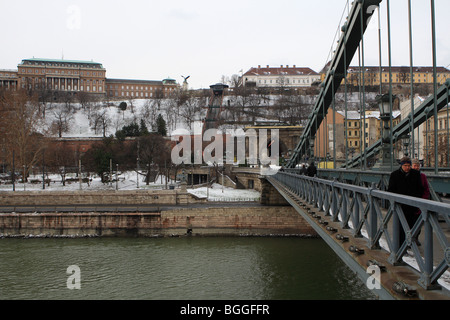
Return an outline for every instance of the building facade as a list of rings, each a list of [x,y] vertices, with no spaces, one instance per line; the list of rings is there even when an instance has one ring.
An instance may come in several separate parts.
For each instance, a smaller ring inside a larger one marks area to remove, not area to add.
[[[349,158],[359,154],[381,138],[381,125],[380,112],[369,110],[365,112],[365,116],[358,111],[337,111],[333,113],[331,109],[325,117],[317,130],[314,143],[314,154],[315,158],[324,159],[332,159],[335,153],[338,161],[344,159],[346,150]],[[394,110],[392,114],[394,128],[400,122],[401,118],[401,114],[399,110]],[[364,135],[363,128],[365,132],[365,137]]]
[[[53,91],[80,92],[101,94],[105,94],[106,70],[100,63],[91,61],[44,59],[31,58],[33,59],[24,59],[18,66],[17,79],[18,77],[18,87],[26,89],[48,89]]]
[[[165,79],[161,81],[117,79],[106,79],[106,70],[101,63],[90,61],[75,60],[31,58],[22,60],[17,70],[0,70],[0,88],[5,88],[10,89],[21,88],[29,90],[46,90],[76,94],[80,92],[91,94],[107,95],[112,98],[153,98],[158,90],[163,94],[167,94],[176,89],[178,85],[174,79]]]
[[[291,68],[289,65],[277,67],[269,67],[271,66],[261,67],[259,64],[257,68],[253,67],[244,74],[243,73],[242,82],[243,86],[250,87],[291,87],[289,88],[298,87],[308,87],[320,81],[320,74],[307,67],[297,67],[294,64]]]
[[[345,144],[344,135],[344,125],[345,119],[339,112],[335,112],[330,109],[322,121],[317,131],[314,142],[314,157],[316,158],[323,159],[332,157],[334,154],[334,146],[336,149],[336,159],[342,159],[345,154],[344,142]]]
[[[425,125],[419,125],[414,131],[414,135],[410,134],[410,141],[409,156],[422,160],[424,157],[425,140],[424,131]],[[409,116],[412,109],[411,104],[411,99],[406,99],[400,103],[401,118],[405,119]],[[413,106],[415,110],[422,104],[425,99],[417,94],[413,100]],[[412,152],[414,148],[414,153]]]
[[[161,81],[149,80],[139,80],[117,79],[106,79],[106,88],[108,97],[113,98],[124,98],[133,99],[156,98],[165,96],[178,88],[175,79],[165,79]]]
[[[423,142],[424,158],[423,158],[425,166],[434,166],[436,160],[439,166],[444,167],[448,167],[450,163],[450,109],[448,106],[438,111],[436,124],[434,116],[428,118],[422,128]],[[437,123],[437,132],[435,132],[436,125]],[[436,157],[436,146],[437,148],[437,160]],[[435,141],[437,136],[437,142]]]
[[[350,155],[354,154],[355,155],[360,153],[377,141],[381,138],[381,133],[382,123],[379,111],[369,110],[365,112],[365,116],[358,111],[347,111],[345,122],[345,128],[347,143],[347,149]],[[392,110],[392,124],[394,128],[401,120],[401,112],[398,110]],[[345,117],[345,111],[337,111],[344,117]]]
[[[17,88],[18,79],[17,74],[17,70],[1,69],[0,70],[0,88],[14,89]]]
[[[411,75],[411,70],[409,66],[391,66],[391,69],[387,66],[366,66],[363,68],[356,66],[350,66],[347,71],[347,84],[355,86],[361,85],[370,86],[379,86],[380,84],[390,84],[390,79],[389,74],[391,74],[392,84],[408,84],[412,82],[410,81]],[[433,67],[428,67],[421,66],[417,67],[413,67],[413,84],[432,84],[434,79],[433,74]],[[436,73],[437,83],[440,85],[444,83],[448,79],[450,79],[450,70],[444,67],[436,67]],[[328,70],[327,65],[321,73],[321,80],[324,80]],[[346,81],[344,78],[342,84]]]

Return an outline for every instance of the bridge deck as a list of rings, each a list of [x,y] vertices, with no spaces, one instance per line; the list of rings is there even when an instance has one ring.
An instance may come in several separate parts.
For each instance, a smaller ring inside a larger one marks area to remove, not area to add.
[[[403,265],[392,265],[389,261],[390,252],[382,249],[371,249],[367,247],[368,242],[366,238],[354,236],[351,229],[346,229],[342,228],[341,223],[332,221],[331,216],[327,216],[317,208],[315,208],[287,188],[281,183],[270,177],[266,178],[280,193],[311,225],[345,263],[366,283],[371,274],[367,273],[368,264],[370,260],[375,260],[381,265],[385,267],[385,271],[381,272],[380,276],[381,288],[372,290],[380,299],[398,299],[403,300],[407,299],[440,300],[445,300],[450,299],[450,294],[444,287],[440,290],[427,290],[418,285],[417,282],[420,275],[416,270],[406,263]],[[410,297],[398,293],[393,289],[394,283],[400,281],[415,289],[418,294],[414,297]],[[364,250],[362,254],[349,251],[352,247]],[[442,259],[442,253],[436,252],[435,260]],[[336,235],[342,235],[346,240],[344,241],[336,239]],[[450,231],[447,226],[445,233],[448,237],[450,235]],[[407,257],[405,261],[412,260]],[[334,229],[330,232],[330,227]]]

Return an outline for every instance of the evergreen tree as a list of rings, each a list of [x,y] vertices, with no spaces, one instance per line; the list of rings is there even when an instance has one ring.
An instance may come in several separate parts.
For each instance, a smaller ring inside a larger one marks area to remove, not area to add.
[[[122,129],[117,131],[115,135],[116,135],[116,138],[120,140],[124,140],[126,136],[127,137],[137,137],[141,135],[140,129],[138,125],[134,122],[129,125],[125,126],[122,127]]]
[[[119,105],[119,107],[122,111],[123,118],[124,120],[124,113],[127,108],[127,103],[125,102],[121,102]]]
[[[148,128],[147,127],[143,119],[141,119],[140,122],[140,126],[139,130],[140,136],[144,136],[149,134]]]
[[[166,136],[167,134],[166,122],[163,117],[159,114],[156,121],[157,131],[157,133],[163,136]]]
[[[96,172],[101,178],[101,180],[104,184],[107,180],[107,176],[106,173],[109,172],[110,160],[111,158],[112,160],[112,154],[108,151],[103,148],[98,148],[100,149],[94,149],[93,152],[93,158],[94,162],[93,164],[95,167]]]
[[[119,104],[119,108],[123,111],[125,111],[127,107],[127,103],[126,102],[122,102]]]

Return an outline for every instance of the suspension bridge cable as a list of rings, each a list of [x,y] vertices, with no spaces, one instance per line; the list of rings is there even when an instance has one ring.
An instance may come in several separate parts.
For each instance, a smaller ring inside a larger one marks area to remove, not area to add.
[[[345,139],[345,153],[346,165],[347,167],[348,157],[348,109],[347,92],[348,88],[347,87],[348,83],[347,82],[348,71],[347,68],[344,68],[345,93],[344,95],[345,103],[345,122],[344,120],[345,127],[345,131],[344,135]],[[346,46],[344,46],[344,65],[347,65],[347,57]],[[349,9],[350,11],[349,4],[349,0],[347,0],[347,17],[349,14]]]
[[[433,66],[433,84],[434,106],[434,141],[435,141],[434,145],[435,153],[435,173],[438,174],[438,125],[437,102],[437,83],[436,60],[436,38],[435,15],[435,1],[431,0],[431,12],[432,34],[432,44]]]
[[[392,95],[392,65],[391,44],[391,36],[390,15],[390,2],[391,1],[387,0],[387,20],[388,42],[388,54],[389,76],[389,93],[390,115],[390,128],[393,128],[392,115],[393,98]],[[393,137],[391,133],[390,138],[390,152],[392,156],[393,154]],[[393,171],[393,158],[391,155],[390,159],[391,171]]]
[[[347,10],[347,17],[349,13],[349,0],[347,0],[341,15],[333,40],[324,65],[326,66],[331,60],[330,56],[331,57],[333,56],[334,46],[337,42],[338,35],[340,34],[341,30],[341,26],[343,18],[345,14],[346,8]]]
[[[447,87],[447,122],[445,122],[445,126],[443,127],[447,128],[447,167],[450,167],[450,129],[449,117],[448,110],[448,82],[444,82]]]
[[[361,48],[362,47],[358,46],[358,65],[359,69],[358,74],[359,72],[358,79],[358,89],[360,105],[359,112],[359,151],[360,156],[359,160],[360,164],[360,169],[363,169],[363,161],[362,156],[363,152],[362,147],[362,122],[361,107],[361,103],[362,97],[361,99],[362,87],[361,61]]]
[[[413,126],[414,118],[414,88],[413,65],[413,47],[412,28],[411,5],[411,0],[408,0],[408,20],[409,38],[409,42],[410,64],[410,88],[411,102],[409,118],[410,122],[410,127],[412,146],[412,152],[411,156],[415,158],[415,141],[414,124]]]
[[[378,40],[379,68],[379,94],[382,95],[382,55],[381,36],[381,17],[380,8],[381,6],[382,5],[378,6]]]
[[[379,91],[380,97],[383,93],[383,88],[382,73],[383,69],[382,64],[382,52],[381,23],[381,3],[378,7],[378,41],[379,69],[379,78],[380,76],[379,83]],[[383,122],[381,119],[381,113],[380,115],[380,137],[383,137],[385,128],[384,127]]]
[[[360,145],[361,151],[364,150],[364,155],[363,170],[367,170],[366,148],[366,124],[365,101],[365,70],[364,47],[364,21],[363,16],[362,14],[360,20],[361,42],[361,54],[362,76],[362,109],[363,119],[362,126],[363,124],[362,131],[362,145]]]

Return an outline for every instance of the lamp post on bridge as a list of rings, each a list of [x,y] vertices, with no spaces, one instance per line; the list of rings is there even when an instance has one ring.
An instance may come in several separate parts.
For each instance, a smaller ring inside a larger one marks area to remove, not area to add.
[[[310,148],[310,161],[314,161],[314,147],[315,137],[311,137],[309,138]]]
[[[402,135],[401,140],[403,144],[403,155],[405,156],[409,156],[409,148],[408,150],[410,143],[410,136],[411,135],[407,134],[403,136]]]
[[[381,151],[381,156],[373,167],[372,170],[383,171],[391,171],[392,156],[390,148],[391,138],[390,139],[391,134],[390,121],[391,106],[391,102],[395,98],[390,94],[378,95],[377,97],[377,101],[380,112],[380,117],[383,126],[382,135],[381,142],[382,140]]]

